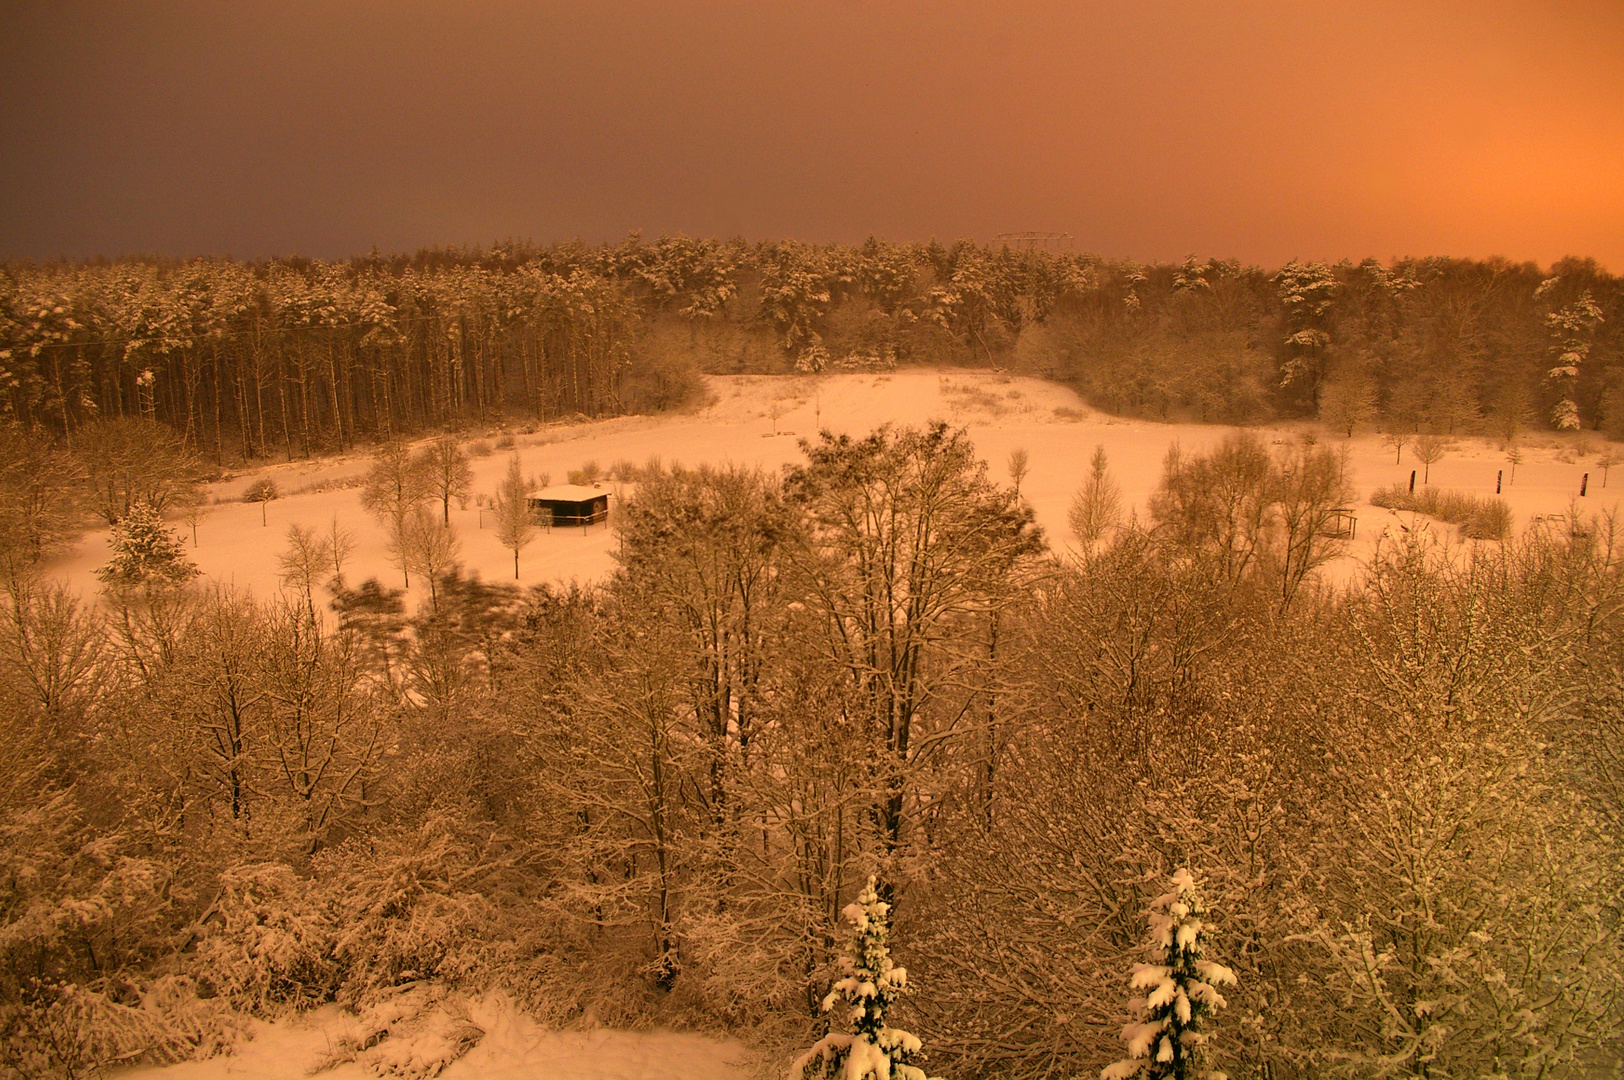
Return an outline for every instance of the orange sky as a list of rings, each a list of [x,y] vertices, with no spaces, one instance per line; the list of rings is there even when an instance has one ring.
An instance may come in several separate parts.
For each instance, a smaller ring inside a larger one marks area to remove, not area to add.
[[[0,3],[0,255],[111,254],[126,252],[341,255],[517,237],[598,240],[641,231],[833,240],[977,237],[1021,229],[1070,231],[1080,250],[1147,260],[1214,255],[1273,265],[1287,259],[1442,254],[1550,260],[1577,253],[1624,271],[1624,2],[1357,0],[1330,3],[1055,0],[1047,3],[847,0],[492,2],[282,0],[272,3]]]

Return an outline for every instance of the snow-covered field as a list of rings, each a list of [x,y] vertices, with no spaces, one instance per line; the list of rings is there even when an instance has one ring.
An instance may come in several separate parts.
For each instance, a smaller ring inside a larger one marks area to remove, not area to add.
[[[478,1042],[437,1074],[445,1080],[748,1080],[760,1070],[756,1056],[739,1042],[674,1031],[547,1030],[500,996],[468,1002],[459,1018],[481,1033]],[[334,1080],[366,1080],[382,1075],[429,1077],[445,1054],[444,1043],[431,1029],[418,1037],[389,1035],[356,1059],[329,1065],[336,1057],[351,1057],[340,1050],[355,1033],[356,1019],[333,1005],[300,1017],[276,1022],[250,1021],[249,1036],[233,1054],[204,1060],[120,1070],[119,1080],[304,1080],[313,1075]]]
[[[1021,488],[1055,548],[1071,543],[1066,513],[1095,445],[1103,445],[1127,505],[1142,509],[1161,476],[1163,456],[1173,442],[1195,451],[1214,445],[1230,428],[1117,419],[1092,411],[1067,387],[990,371],[915,370],[876,375],[710,376],[714,403],[696,412],[545,427],[516,439],[525,476],[548,473],[556,484],[589,459],[606,470],[621,460],[641,465],[655,455],[668,464],[737,463],[775,470],[801,458],[796,442],[821,428],[862,436],[886,421],[914,425],[938,418],[968,428],[977,450],[1003,480],[1010,451],[1024,447],[1030,454],[1030,471]],[[217,484],[209,494],[220,501],[198,527],[196,548],[184,526],[189,552],[207,578],[269,597],[279,588],[277,561],[290,523],[323,530],[335,519],[354,532],[359,542],[345,573],[351,583],[375,576],[388,585],[401,581],[387,554],[385,530],[362,510],[356,488],[305,490],[359,476],[368,467],[365,455],[273,466]],[[1520,530],[1535,516],[1564,513],[1578,494],[1583,473],[1591,473],[1589,495],[1579,503],[1587,514],[1618,507],[1624,492],[1624,472],[1604,489],[1596,453],[1565,463],[1555,445],[1542,448],[1530,437],[1513,483],[1504,488]],[[597,526],[541,533],[520,555],[520,583],[598,580],[612,569],[613,530]],[[1353,479],[1360,492],[1358,538],[1338,571],[1345,576],[1370,554],[1381,532],[1411,520],[1365,502],[1374,488],[1406,480],[1417,465],[1407,450],[1401,465],[1373,433],[1347,440]],[[1497,470],[1511,471],[1502,451],[1489,440],[1463,439],[1430,469],[1432,486],[1493,495]],[[490,516],[470,502],[468,509],[451,508],[464,566],[489,580],[513,580],[513,556],[497,539]],[[107,559],[107,532],[98,530],[53,569],[89,597],[99,588],[91,572]],[[493,493],[511,455],[503,450],[474,462],[476,492]],[[241,491],[257,475],[271,475],[284,497],[267,505],[263,527],[260,505],[240,502]],[[1305,427],[1264,429],[1266,440],[1291,440]],[[1321,439],[1334,446],[1345,441],[1321,432]]]

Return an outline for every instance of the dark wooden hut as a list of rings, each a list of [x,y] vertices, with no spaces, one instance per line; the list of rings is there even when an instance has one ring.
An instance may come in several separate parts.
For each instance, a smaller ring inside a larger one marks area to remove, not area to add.
[[[548,526],[587,526],[607,519],[610,492],[605,488],[573,484],[551,486],[528,494],[527,502],[538,523]]]

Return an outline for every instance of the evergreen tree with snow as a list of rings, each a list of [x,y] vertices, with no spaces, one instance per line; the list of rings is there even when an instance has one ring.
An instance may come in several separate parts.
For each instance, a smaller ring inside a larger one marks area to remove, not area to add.
[[[1604,320],[1601,308],[1595,302],[1587,288],[1574,302],[1546,314],[1545,322],[1552,341],[1550,348],[1555,359],[1547,374],[1547,380],[1561,396],[1552,410],[1552,422],[1559,430],[1577,430],[1582,426],[1579,409],[1574,399],[1577,395],[1579,371],[1590,351],[1597,328]],[[1559,276],[1545,279],[1535,293],[1537,299],[1550,292],[1562,282]]]
[[[112,527],[111,541],[112,555],[107,564],[95,571],[96,576],[111,590],[164,588],[179,586],[198,574],[198,568],[184,555],[183,542],[176,533],[164,526],[158,512],[146,501],[136,501],[125,516]]]
[[[888,952],[889,904],[879,899],[873,875],[855,901],[844,909],[843,915],[851,923],[852,941],[849,955],[841,956],[842,975],[822,1002],[824,1012],[834,1012],[839,1006],[849,1030],[831,1032],[795,1061],[789,1073],[790,1080],[927,1080],[925,1072],[912,1063],[922,1057],[920,1041],[913,1034],[886,1025],[887,1010],[907,990],[907,969],[894,965]]]
[[[1174,890],[1157,898],[1150,906],[1151,947],[1160,963],[1134,965],[1131,981],[1132,988],[1150,992],[1129,1002],[1139,1018],[1123,1027],[1122,1037],[1127,1044],[1128,1056],[1102,1070],[1102,1080],[1124,1080],[1137,1076],[1145,1080],[1224,1080],[1224,1073],[1203,1071],[1200,1067],[1208,1034],[1201,1030],[1203,1018],[1227,1005],[1215,987],[1237,982],[1231,969],[1202,957],[1209,934],[1206,909],[1190,871],[1181,868],[1171,878]]]
[[[1326,328],[1329,322],[1329,315],[1339,284],[1331,268],[1321,263],[1304,264],[1292,259],[1274,277],[1290,333],[1284,342],[1290,353],[1282,371],[1281,386],[1288,386],[1296,380],[1306,384],[1317,409],[1319,404],[1325,357],[1331,340]]]

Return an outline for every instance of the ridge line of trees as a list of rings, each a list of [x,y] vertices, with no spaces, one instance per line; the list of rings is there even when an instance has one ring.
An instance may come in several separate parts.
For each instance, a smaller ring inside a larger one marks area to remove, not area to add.
[[[463,423],[654,410],[679,404],[697,390],[696,372],[868,370],[906,362],[994,365],[1065,380],[1109,412],[1228,423],[1316,415],[1347,431],[1365,425],[1454,433],[1482,428],[1510,438],[1522,427],[1598,427],[1624,436],[1624,283],[1589,260],[1565,259],[1548,269],[1496,260],[1432,258],[1329,264],[1293,261],[1276,271],[1215,259],[1145,265],[1074,254],[943,243],[816,245],[634,236],[617,245],[518,246],[336,261],[129,260],[0,265],[0,416],[70,436],[98,418],[142,417],[170,424],[190,448],[218,461],[301,455]]]

